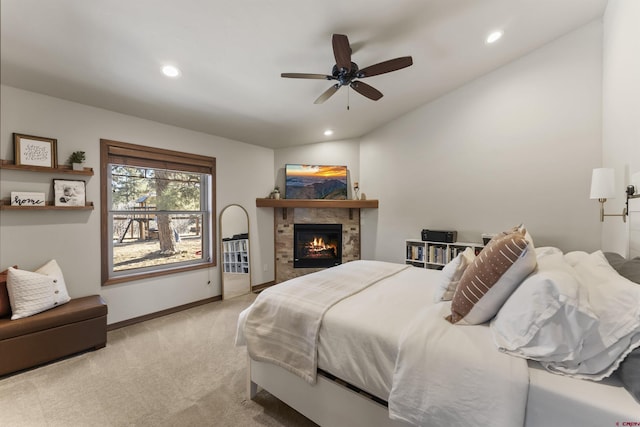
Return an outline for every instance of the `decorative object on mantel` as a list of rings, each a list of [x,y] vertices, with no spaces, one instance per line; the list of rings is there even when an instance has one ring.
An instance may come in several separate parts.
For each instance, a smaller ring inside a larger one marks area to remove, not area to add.
[[[45,197],[45,193],[35,192],[11,192],[11,196],[10,201],[11,206],[46,206]]]
[[[74,151],[70,156],[68,160],[68,164],[69,162],[72,166],[72,170],[83,170],[84,168],[84,163],[86,159],[86,156],[84,151]]]
[[[273,199],[279,200],[280,198],[280,191],[278,186],[275,186],[273,191],[270,194],[270,198]]]
[[[359,184],[358,182],[354,182],[353,191],[354,189],[354,200],[359,200],[358,191],[359,193]]]
[[[57,139],[14,133],[14,143],[15,165],[24,165],[46,167],[54,168],[57,167]]]
[[[85,206],[86,202],[85,189],[85,181],[79,180],[69,180],[53,179],[54,193],[54,206]]]

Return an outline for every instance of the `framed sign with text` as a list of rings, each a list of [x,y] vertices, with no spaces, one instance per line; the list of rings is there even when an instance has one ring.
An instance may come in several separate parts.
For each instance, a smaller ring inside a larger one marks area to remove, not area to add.
[[[15,165],[24,165],[46,167],[54,168],[57,167],[57,139],[14,133],[14,143]]]

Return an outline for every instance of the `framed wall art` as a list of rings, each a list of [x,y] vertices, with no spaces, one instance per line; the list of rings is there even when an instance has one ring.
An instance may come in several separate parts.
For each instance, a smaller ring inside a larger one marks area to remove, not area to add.
[[[46,167],[54,168],[57,167],[57,139],[14,133],[14,143],[15,165],[24,165]]]
[[[78,206],[86,206],[86,201],[85,188],[86,184],[85,181],[79,180],[71,180],[53,179],[54,201],[54,206],[61,206],[71,207]]]

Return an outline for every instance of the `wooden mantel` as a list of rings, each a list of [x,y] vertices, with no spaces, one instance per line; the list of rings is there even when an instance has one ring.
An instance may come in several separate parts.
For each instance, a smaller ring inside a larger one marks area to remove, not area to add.
[[[350,209],[349,214],[350,220],[352,217],[352,213],[351,209],[370,208],[378,209],[378,200],[340,200],[318,199],[282,199],[256,198],[256,207],[263,207],[282,208],[282,215],[285,220],[287,216],[287,208],[345,208]]]
[[[256,198],[256,207],[290,208],[378,208],[379,200],[339,200],[317,199],[280,199]]]

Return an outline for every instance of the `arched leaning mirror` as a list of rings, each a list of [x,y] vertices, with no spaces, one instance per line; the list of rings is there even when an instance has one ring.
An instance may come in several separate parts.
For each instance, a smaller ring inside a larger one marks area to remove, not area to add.
[[[222,298],[226,299],[249,293],[251,289],[250,254],[249,250],[250,246],[249,241],[249,221],[247,212],[241,205],[233,204],[225,207],[222,211],[219,218],[220,238],[221,267],[222,275]]]

